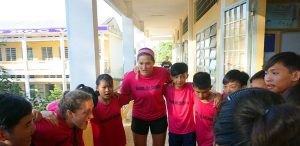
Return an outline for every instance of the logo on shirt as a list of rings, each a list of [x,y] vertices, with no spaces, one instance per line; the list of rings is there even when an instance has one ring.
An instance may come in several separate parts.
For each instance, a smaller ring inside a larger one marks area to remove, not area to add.
[[[115,119],[121,117],[121,114],[119,113],[114,115],[113,115],[101,120],[99,120],[100,123],[104,123],[109,121],[113,119]]]
[[[178,101],[172,100],[168,100],[169,103],[173,104],[182,105],[189,104],[189,101]]]
[[[205,115],[201,114],[196,111],[195,110],[196,115],[201,119],[208,120],[206,121],[211,121],[211,122],[215,119],[210,117],[209,117]]]
[[[136,90],[154,90],[162,88],[161,87],[161,85],[156,85],[154,86],[136,86]]]

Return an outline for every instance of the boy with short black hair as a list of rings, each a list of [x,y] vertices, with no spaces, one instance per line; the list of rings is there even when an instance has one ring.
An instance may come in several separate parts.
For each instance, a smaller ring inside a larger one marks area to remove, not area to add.
[[[32,106],[30,102],[25,99],[25,97],[9,94],[0,94],[0,106],[1,104],[0,113],[0,146],[30,146],[31,142],[31,137],[35,130],[35,126],[33,124]]]
[[[300,75],[300,56],[297,54],[293,52],[282,52],[273,56],[268,60],[264,66],[263,70],[265,71],[265,78],[264,78],[268,89],[273,92],[280,94],[282,94],[289,88],[299,83]]]
[[[249,80],[249,75],[246,73],[245,72],[234,69],[229,71],[225,74],[225,75],[223,79],[224,91],[224,96],[226,96],[234,92],[247,86],[248,78]]]
[[[266,89],[267,88],[264,80],[265,72],[264,70],[261,70],[259,71],[253,75],[250,79],[250,83],[251,87],[255,87],[262,88]]]
[[[198,146],[212,146],[214,141],[213,136],[213,124],[215,116],[217,112],[217,110],[214,106],[214,99],[216,98],[217,94],[211,91],[212,86],[211,83],[211,79],[209,74],[205,72],[199,72],[194,75],[193,80],[193,86],[196,97],[194,101],[195,113],[195,124],[197,140]]]
[[[186,80],[188,77],[188,66],[184,63],[176,63],[171,66],[170,72],[173,83],[169,85],[166,85],[164,91],[164,95],[166,99],[168,116],[169,130],[169,145],[174,146],[196,146],[196,139],[195,128],[193,108],[194,104],[193,102],[194,98],[194,93],[192,83],[186,82]]]

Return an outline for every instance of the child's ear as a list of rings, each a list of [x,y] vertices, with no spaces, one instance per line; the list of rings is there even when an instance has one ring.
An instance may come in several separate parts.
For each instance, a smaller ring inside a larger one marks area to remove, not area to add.
[[[300,71],[296,71],[292,72],[292,81],[298,82],[300,78]]]
[[[72,118],[73,118],[73,112],[69,110],[67,110],[66,115],[67,117]]]

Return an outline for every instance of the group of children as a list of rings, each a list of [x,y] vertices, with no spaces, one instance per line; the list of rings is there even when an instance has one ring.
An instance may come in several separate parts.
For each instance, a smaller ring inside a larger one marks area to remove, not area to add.
[[[32,136],[32,145],[39,146],[45,146],[64,145],[62,146],[74,145],[83,146],[82,132],[91,121],[93,132],[93,140],[95,146],[122,146],[126,145],[126,139],[121,116],[121,107],[133,99],[129,97],[114,93],[113,88],[113,80],[111,76],[107,74],[101,74],[96,81],[96,92],[91,88],[83,85],[79,85],[76,90],[66,93],[60,101],[56,101],[48,106],[48,110],[56,113],[58,121],[57,126],[44,119],[35,122],[33,127],[30,103],[21,97],[7,94],[0,96],[0,145],[29,146],[31,142],[31,134]],[[212,91],[211,78],[209,74],[205,72],[199,72],[194,75],[192,83],[186,81],[188,77],[188,66],[184,63],[174,63],[169,70],[171,76],[172,82],[163,86],[163,94],[165,98],[167,110],[167,116],[169,128],[169,145],[174,146],[195,146],[197,141],[198,146],[212,146],[217,138],[214,134],[214,124],[216,115],[219,109],[218,106],[223,99],[228,100],[230,95],[242,88],[246,87],[249,77],[246,73],[236,70],[232,70],[225,74],[223,81],[224,89],[223,95]],[[287,52],[274,55],[266,64],[263,70],[254,75],[250,80],[251,86],[268,89],[270,91],[284,96],[286,101],[295,104],[299,106],[299,81],[300,77],[299,56],[294,53]],[[23,133],[23,137],[18,137],[16,133]],[[250,93],[242,92],[250,96],[256,96]],[[261,92],[260,90],[254,92]],[[221,132],[226,133],[226,131]]]

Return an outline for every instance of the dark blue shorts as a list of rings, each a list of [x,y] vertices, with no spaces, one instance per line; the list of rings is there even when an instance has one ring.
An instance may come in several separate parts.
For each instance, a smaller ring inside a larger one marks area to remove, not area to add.
[[[169,132],[169,145],[172,146],[196,146],[196,133],[194,132],[189,133],[185,134],[176,134]]]
[[[151,134],[162,134],[166,132],[167,130],[168,123],[167,122],[167,116],[162,116],[164,117],[151,121],[147,121],[143,120],[133,117],[132,116],[132,121],[131,128],[134,133],[142,135],[147,135],[150,127]]]

